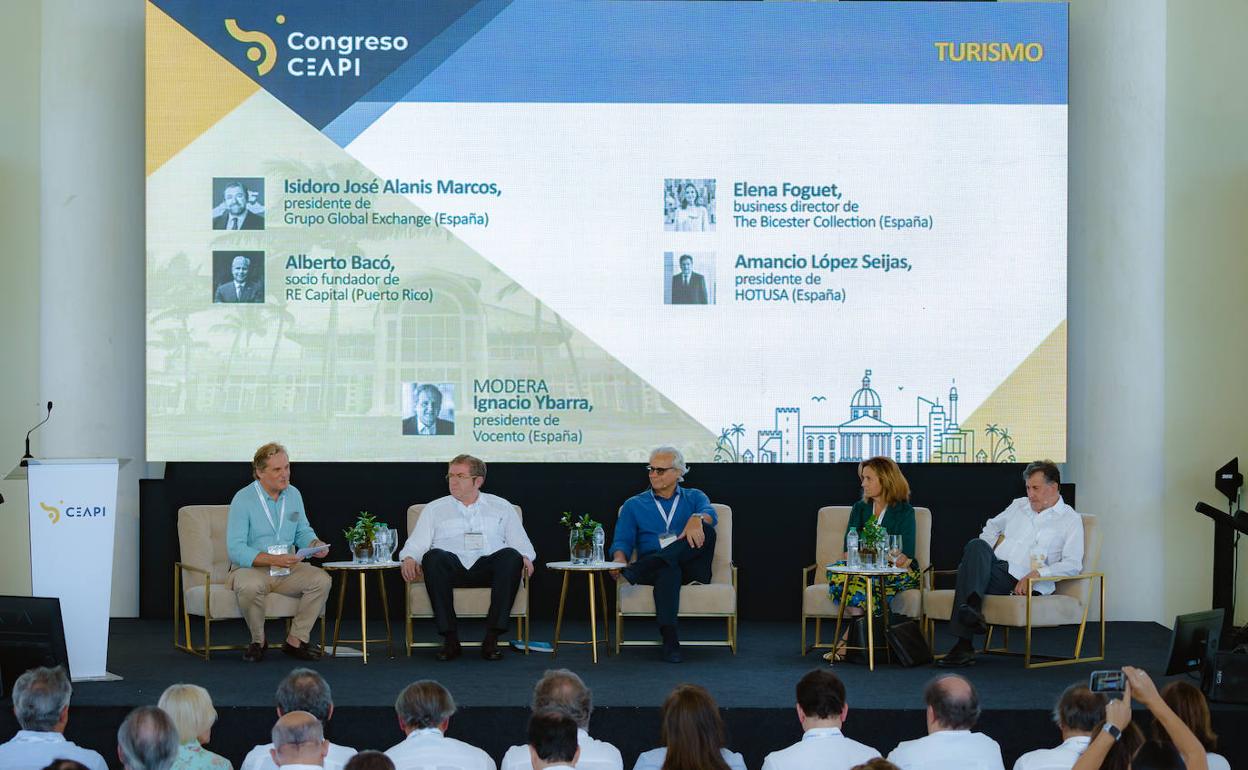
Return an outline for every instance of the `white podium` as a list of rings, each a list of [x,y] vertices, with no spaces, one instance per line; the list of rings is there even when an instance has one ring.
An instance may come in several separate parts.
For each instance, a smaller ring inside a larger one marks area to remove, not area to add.
[[[27,470],[32,596],[59,598],[70,670],[74,681],[119,679],[106,671],[119,467],[127,461],[114,458],[98,459],[28,459],[28,468],[16,469],[12,476],[20,476],[20,470]]]

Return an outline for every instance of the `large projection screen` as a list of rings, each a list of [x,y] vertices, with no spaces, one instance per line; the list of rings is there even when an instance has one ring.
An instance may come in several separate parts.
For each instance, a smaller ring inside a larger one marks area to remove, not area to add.
[[[658,442],[678,445],[692,461],[830,463],[886,454],[901,462],[1011,462],[1043,457],[1064,461],[1066,445],[1067,8],[1055,3],[840,3],[624,2],[544,0],[425,2],[148,0],[147,7],[147,459],[236,461],[267,440],[282,440],[301,461],[443,460],[463,451],[495,461],[634,461]]]

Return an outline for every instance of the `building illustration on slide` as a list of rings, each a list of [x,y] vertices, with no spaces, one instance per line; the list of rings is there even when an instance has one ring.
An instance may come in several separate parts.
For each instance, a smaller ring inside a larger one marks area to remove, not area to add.
[[[801,408],[788,406],[775,408],[773,427],[757,431],[757,451],[739,451],[739,439],[746,433],[742,425],[735,425],[721,433],[717,461],[807,463],[857,462],[873,456],[888,456],[898,462],[964,463],[969,462],[1014,462],[1013,442],[1008,430],[992,425],[985,427],[989,446],[976,450],[976,431],[959,425],[958,392],[955,384],[951,384],[946,404],[922,396],[916,397],[916,418],[913,424],[895,424],[885,420],[883,401],[871,384],[872,369],[866,369],[859,390],[849,400],[849,419],[844,422],[803,424]]]

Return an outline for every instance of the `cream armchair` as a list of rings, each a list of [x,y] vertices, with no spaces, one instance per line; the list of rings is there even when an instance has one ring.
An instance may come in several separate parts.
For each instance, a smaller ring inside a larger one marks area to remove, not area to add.
[[[405,619],[407,654],[411,656],[411,649],[419,647],[437,647],[441,644],[435,641],[419,642],[414,640],[412,619],[432,619],[434,615],[430,599],[422,577],[407,585]],[[458,618],[487,618],[490,601],[490,588],[465,588],[453,589],[455,613]],[[509,616],[517,621],[516,637],[524,640],[525,654],[528,654],[529,632],[529,598],[528,577],[523,577]],[[410,536],[426,504],[415,504],[409,507],[407,514],[407,532]],[[517,514],[522,519],[522,507],[512,504]],[[465,642],[463,646],[480,646],[480,642]]]
[[[992,595],[984,597],[982,611],[988,629],[983,648],[984,653],[1023,656],[1026,669],[1100,661],[1105,657],[1105,575],[1097,570],[1103,538],[1097,516],[1082,513],[1084,533],[1084,557],[1082,573],[1071,576],[1047,579],[1056,581],[1055,593],[1045,596]],[[1078,625],[1072,657],[1035,654],[1032,648],[1033,628]],[[954,590],[950,589],[926,590],[924,600],[927,612],[929,641],[934,637],[934,620],[949,620],[953,609]],[[1081,656],[1089,614],[1095,600],[1099,616],[1099,652],[1094,656]],[[1025,629],[1024,652],[1009,651],[1009,631],[1011,627]],[[1001,647],[992,647],[992,638],[997,626],[1003,627]],[[941,570],[941,575],[957,571]]]
[[[732,510],[728,505],[713,503],[717,518],[715,551],[712,562],[712,576],[710,584],[689,584],[681,587],[678,618],[711,617],[724,618],[726,622],[726,637],[721,640],[681,640],[681,646],[729,646],[735,656],[737,647],[737,567],[732,562]],[[632,585],[617,581],[616,606],[616,655],[622,646],[655,646],[661,644],[656,639],[623,641],[623,626],[625,617],[655,617],[656,613],[652,585]]]
[[[212,651],[244,649],[246,644],[214,645],[211,641],[212,624],[217,621],[242,618],[234,591],[228,587],[230,564],[226,542],[229,505],[192,505],[179,508],[177,525],[181,559],[173,565],[173,595],[174,647],[209,661]],[[270,592],[266,598],[266,617],[289,619],[296,615],[299,599]],[[191,616],[203,618],[203,646],[196,648],[191,635]],[[325,614],[321,610],[321,646],[325,640]]]
[[[824,571],[826,566],[840,559],[843,552],[844,538],[851,510],[851,506],[825,506],[819,510],[817,517],[815,562],[802,570],[802,616],[801,649],[803,656],[813,649],[830,649],[834,643],[821,641],[821,625],[823,619],[836,619],[838,606],[830,597]],[[916,559],[921,570],[929,569],[932,522],[930,509],[918,506],[915,510],[916,520]],[[923,621],[923,591],[911,588],[896,595],[891,606],[891,611]],[[813,645],[807,647],[807,629],[811,619],[815,620]]]

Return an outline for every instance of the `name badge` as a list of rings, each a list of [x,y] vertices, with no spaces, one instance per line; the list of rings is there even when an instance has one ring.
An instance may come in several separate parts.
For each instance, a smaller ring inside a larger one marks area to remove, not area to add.
[[[477,551],[484,550],[485,544],[485,538],[483,533],[479,532],[467,532],[465,535],[465,549],[471,551]]]
[[[290,553],[291,549],[289,545],[280,544],[268,546],[266,550],[269,555],[286,555]],[[288,576],[291,572],[290,568],[286,567],[270,566],[269,573],[271,577]]]
[[[674,542],[679,539],[678,535],[669,533],[659,536],[659,542],[661,549],[665,548]]]

